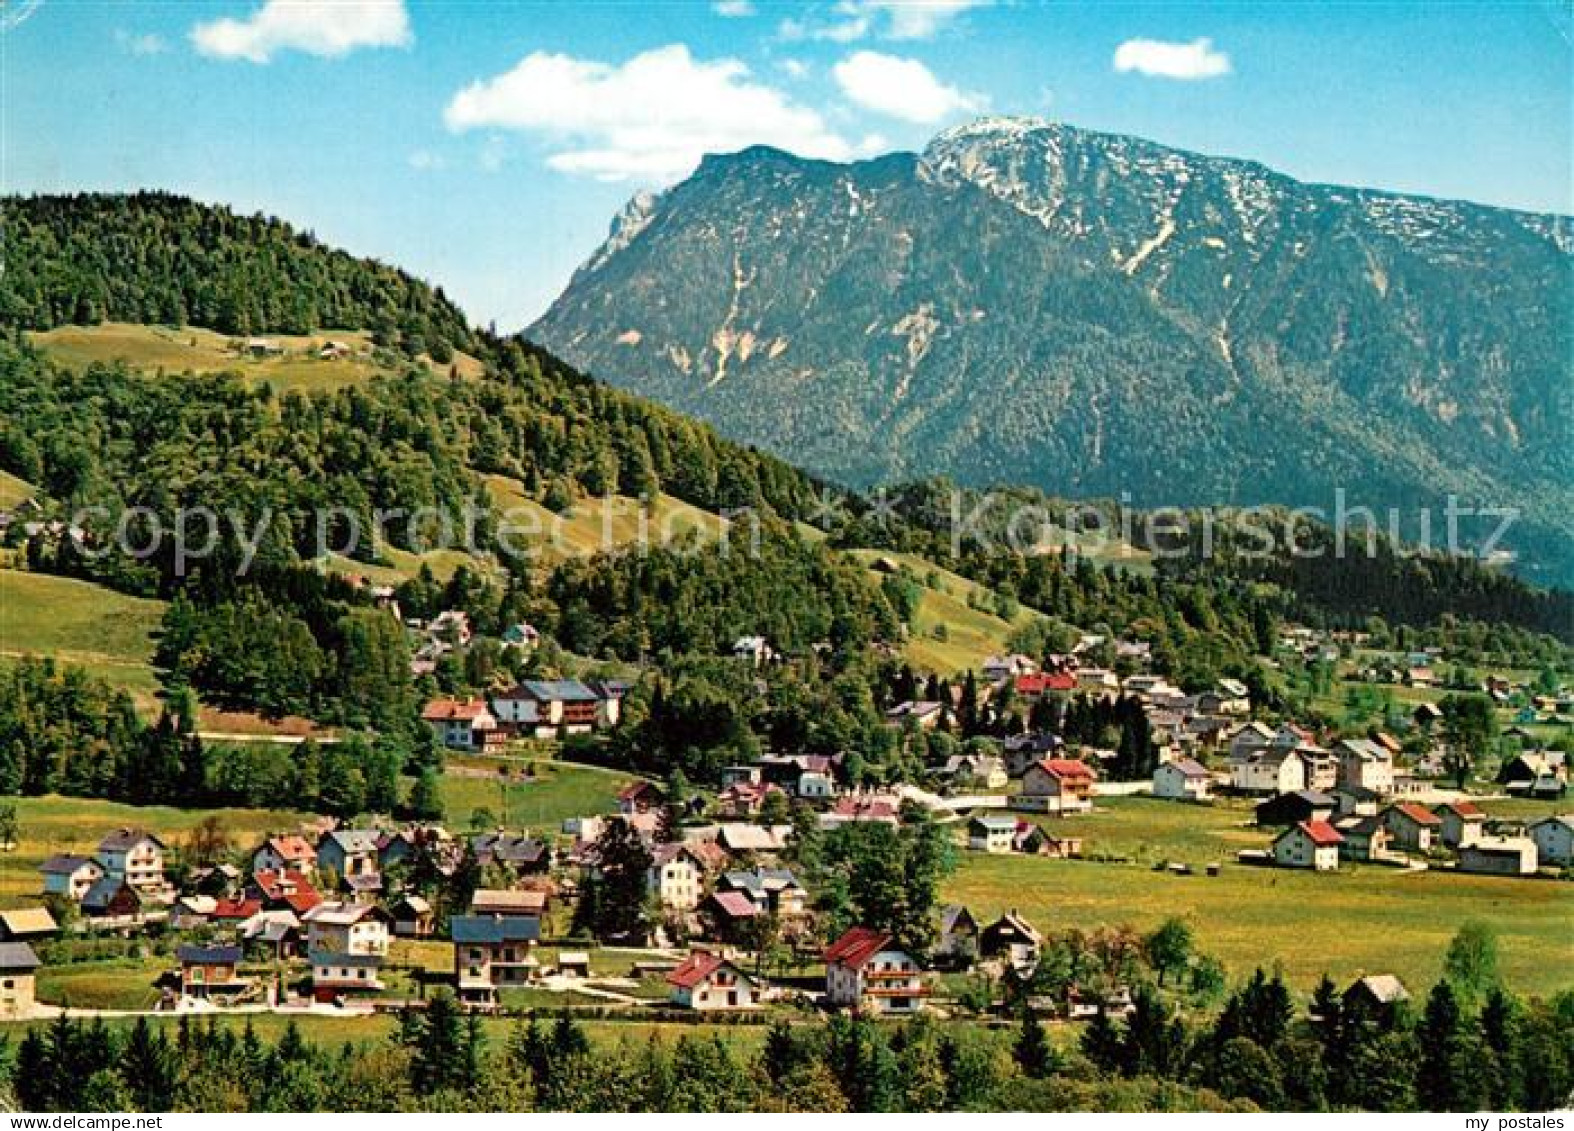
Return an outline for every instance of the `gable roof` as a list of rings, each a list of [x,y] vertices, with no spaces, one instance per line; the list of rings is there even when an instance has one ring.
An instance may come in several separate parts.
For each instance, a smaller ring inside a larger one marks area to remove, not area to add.
[[[1441,818],[1416,802],[1399,802],[1390,806],[1388,811],[1400,813],[1411,820],[1420,825],[1429,827],[1442,825]]]
[[[1290,834],[1297,829],[1303,831],[1318,847],[1334,846],[1343,843],[1343,836],[1331,824],[1322,820],[1301,821],[1294,829],[1281,833],[1279,840]]]
[[[1346,991],[1347,995],[1361,989],[1381,1004],[1391,1004],[1401,1001],[1409,1000],[1410,996],[1407,989],[1398,977],[1390,974],[1368,975],[1359,979]]]
[[[470,911],[474,915],[538,916],[544,911],[547,900],[546,893],[539,891],[503,889],[476,889],[472,895]]]
[[[303,922],[335,926],[351,926],[370,916],[387,922],[388,913],[375,904],[336,902],[324,902],[316,905],[301,916]]]
[[[177,948],[176,957],[182,964],[197,965],[195,964],[233,965],[240,962],[243,952],[239,946],[217,946],[183,945]]]
[[[596,691],[579,680],[530,680],[521,682],[495,698],[501,701],[532,701],[540,703],[555,702],[597,702],[600,698]]]
[[[1047,758],[1034,763],[1036,767],[1056,778],[1086,778],[1091,779],[1095,776],[1091,767],[1081,760],[1060,758]]]
[[[70,875],[85,866],[101,871],[101,866],[94,860],[88,857],[66,854],[52,856],[45,860],[39,870],[45,874]]]
[[[942,911],[940,931],[942,935],[952,933],[966,924],[976,930],[978,925],[976,920],[969,909],[965,905],[954,904],[946,906]]]
[[[759,914],[759,908],[747,892],[740,890],[715,891],[711,897],[713,903],[730,918],[751,918]]]
[[[314,846],[303,837],[297,834],[270,836],[263,846],[269,849],[282,860],[291,863],[298,863],[315,860],[317,854]]]
[[[23,942],[0,942],[0,970],[17,971],[31,971],[36,969],[42,964],[29,944]]]
[[[323,840],[319,842],[319,852],[322,845],[331,842],[347,854],[370,854],[378,852],[381,835],[379,830],[374,829],[353,828],[349,829],[335,829],[325,834]]]
[[[1460,818],[1471,820],[1484,819],[1486,814],[1479,806],[1472,802],[1464,800],[1456,800],[1443,803],[1436,808],[1438,812],[1445,810],[1450,811]]]
[[[109,834],[100,841],[98,849],[105,852],[126,851],[144,842],[149,842],[161,849],[165,847],[162,841],[152,834],[136,827],[123,827]]]
[[[515,942],[536,941],[540,936],[539,920],[532,917],[488,915],[457,916],[450,920],[450,934],[454,944],[467,945],[479,944],[497,945]]]
[[[732,968],[739,977],[745,977],[731,963],[717,955],[704,952],[693,952],[689,956],[666,976],[666,981],[675,987],[691,989],[702,983],[724,968]]]
[[[489,713],[486,701],[478,699],[461,700],[449,699],[436,699],[426,705],[422,713],[422,719],[428,722],[451,721],[466,721],[473,722]]]
[[[41,907],[31,907],[0,911],[0,926],[6,934],[13,936],[25,934],[45,934],[55,932],[59,927],[47,908]]]
[[[861,927],[852,927],[826,949],[824,959],[827,965],[840,965],[854,969],[860,968],[878,953],[891,947],[894,937],[887,932]]]
[[[1211,774],[1206,768],[1192,758],[1182,757],[1161,764],[1158,770],[1167,766],[1189,779],[1210,778]]]

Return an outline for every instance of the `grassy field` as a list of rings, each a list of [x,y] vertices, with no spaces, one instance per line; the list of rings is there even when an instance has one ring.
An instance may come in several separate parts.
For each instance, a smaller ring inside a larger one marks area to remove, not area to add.
[[[441,780],[442,797],[449,826],[466,827],[474,810],[485,809],[503,820],[506,788],[506,823],[511,827],[523,826],[539,833],[555,833],[566,818],[613,812],[616,793],[636,775],[576,764],[539,759],[522,759],[508,763],[509,775],[506,785],[495,773],[495,760],[454,760],[455,765],[489,774],[485,777],[447,773]],[[528,766],[531,776],[522,776],[521,771]]]
[[[1145,931],[1172,914],[1188,919],[1202,949],[1218,956],[1238,978],[1259,964],[1280,963],[1291,981],[1308,990],[1325,970],[1339,981],[1374,972],[1395,972],[1414,989],[1435,981],[1449,940],[1464,920],[1483,919],[1499,931],[1503,969],[1512,985],[1523,992],[1546,993],[1574,986],[1574,885],[1545,881],[1400,871],[1347,864],[1337,875],[1241,866],[1231,862],[1237,848],[1265,846],[1268,834],[1245,827],[1242,810],[1215,810],[1148,799],[1102,800],[1100,812],[1059,822],[1055,827],[1086,839],[1085,852],[1135,855],[1141,862],[1122,865],[963,853],[957,873],[946,884],[944,898],[988,917],[1015,906],[1041,929],[1128,924]],[[1162,859],[1200,865],[1225,861],[1221,876],[1180,876],[1154,871],[1147,862]]]
[[[969,597],[989,599],[988,589],[914,555],[855,549],[849,553],[870,567],[870,572],[877,579],[883,575],[871,566],[877,559],[890,559],[910,569],[922,587],[918,608],[904,652],[909,662],[919,669],[949,675],[978,666],[986,656],[1007,651],[1007,641],[1014,628],[1042,617],[1035,611],[1022,606],[1011,622],[969,604]]]
[[[520,483],[501,475],[488,475],[485,482],[500,519],[515,528],[510,536],[514,548],[549,561],[592,554],[644,541],[650,545],[661,545],[693,531],[706,540],[719,538],[730,524],[717,515],[665,494],[659,494],[646,505],[629,496],[581,500],[562,514],[557,514],[525,495]]]
[[[154,649],[153,636],[164,614],[164,602],[126,596],[85,581],[0,569],[0,658],[15,658],[26,654],[51,655],[62,661],[83,666],[92,674],[130,691],[142,708],[152,704],[158,685],[151,661]]]
[[[0,900],[11,906],[27,903],[42,890],[38,867],[50,854],[74,852],[89,855],[106,833],[126,825],[143,827],[158,834],[167,843],[177,840],[208,815],[217,815],[237,846],[248,847],[266,832],[294,828],[304,819],[301,814],[282,811],[235,809],[196,810],[159,806],[139,807],[98,800],[49,796],[16,799],[20,842],[14,850],[0,855]]]
[[[251,380],[268,383],[277,390],[332,390],[363,382],[377,375],[392,375],[397,369],[378,359],[366,331],[330,330],[303,336],[269,334],[264,337],[284,351],[280,355],[258,358],[243,355],[234,348],[235,338],[198,327],[171,327],[107,323],[94,326],[67,326],[29,335],[31,341],[57,362],[73,368],[118,361],[145,372],[235,372]],[[466,377],[476,377],[483,371],[480,361],[459,353],[450,366]],[[317,351],[330,340],[348,347],[349,357],[322,360]],[[451,367],[422,359],[434,372],[447,373]]]
[[[0,471],[0,510],[15,506],[36,494],[36,489],[29,483],[5,471]]]

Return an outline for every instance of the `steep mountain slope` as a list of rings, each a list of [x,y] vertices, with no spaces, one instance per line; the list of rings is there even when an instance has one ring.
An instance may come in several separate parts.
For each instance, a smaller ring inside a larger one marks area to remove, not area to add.
[[[1509,539],[1540,577],[1574,577],[1567,522],[1574,499],[1569,307],[1574,226],[1566,219],[1364,190],[1301,184],[1252,163],[1199,156],[1141,141],[1033,121],[992,119],[941,134],[920,157],[901,153],[848,166],[806,161],[764,147],[706,160],[692,178],[660,196],[631,200],[608,239],[529,335],[584,369],[716,423],[726,435],[772,448],[813,470],[864,484],[945,472],[963,483],[1028,482],[1065,495],[1129,496],[1135,504],[1280,502],[1331,507],[1341,486],[1351,506],[1433,508],[1437,532],[1446,493],[1526,512]]]

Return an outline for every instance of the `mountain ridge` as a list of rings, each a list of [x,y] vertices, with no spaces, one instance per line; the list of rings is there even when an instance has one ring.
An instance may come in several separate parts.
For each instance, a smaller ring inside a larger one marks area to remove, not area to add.
[[[735,439],[770,448],[819,473],[865,486],[943,473],[971,486],[1024,481],[1058,494],[1127,496],[1137,505],[1229,503],[1332,504],[1336,485],[1364,492],[1361,506],[1440,507],[1447,492],[1484,503],[1518,502],[1530,514],[1515,543],[1534,569],[1570,576],[1566,516],[1574,507],[1574,464],[1563,450],[1574,418],[1566,378],[1570,336],[1566,319],[1574,220],[1376,190],[1305,184],[1251,161],[1192,154],[1147,141],[1052,124],[995,120],[945,131],[923,150],[846,164],[809,161],[764,146],[705,160],[693,176],[641,205],[638,231],[596,254],[528,334],[580,367],[710,421]]]

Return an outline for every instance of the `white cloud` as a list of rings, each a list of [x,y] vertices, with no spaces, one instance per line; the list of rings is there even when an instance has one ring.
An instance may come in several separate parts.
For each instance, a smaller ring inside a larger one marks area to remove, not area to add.
[[[695,60],[685,45],[674,44],[644,52],[619,65],[535,51],[510,70],[491,79],[475,82],[456,93],[445,109],[445,122],[454,132],[482,128],[508,129],[538,135],[552,147],[546,163],[557,171],[609,180],[669,181],[687,174],[704,154],[735,151],[753,144],[771,144],[804,156],[845,160],[855,149],[826,125],[820,114],[753,78],[745,64],[735,59]]]
[[[193,26],[190,36],[199,53],[220,58],[243,58],[255,63],[267,63],[277,51],[295,50],[321,57],[336,58],[362,47],[408,46],[414,40],[404,0],[268,0],[246,19],[225,18]]]
[[[967,93],[943,83],[921,62],[863,49],[838,62],[833,68],[833,76],[847,98],[860,107],[903,120],[918,123],[933,123],[956,113],[980,109],[984,101],[980,95]]]
[[[803,60],[793,57],[785,57],[779,61],[779,66],[789,77],[800,80],[805,78],[812,72],[809,64]]]
[[[712,5],[712,10],[716,15],[726,18],[741,18],[753,16],[756,10],[752,0],[716,0]]]
[[[786,40],[821,40],[849,43],[873,34],[895,40],[930,40],[967,11],[991,6],[995,0],[839,0],[831,7],[828,15],[783,19],[777,33]]]
[[[156,33],[134,33],[118,28],[114,33],[115,43],[124,51],[135,56],[147,57],[164,53],[169,49],[169,43]]]
[[[1114,55],[1113,68],[1119,72],[1135,72],[1148,76],[1188,81],[1219,77],[1231,73],[1231,63],[1227,54],[1214,49],[1211,38],[1199,38],[1188,43],[1169,42],[1149,39],[1132,39],[1120,44]]]

